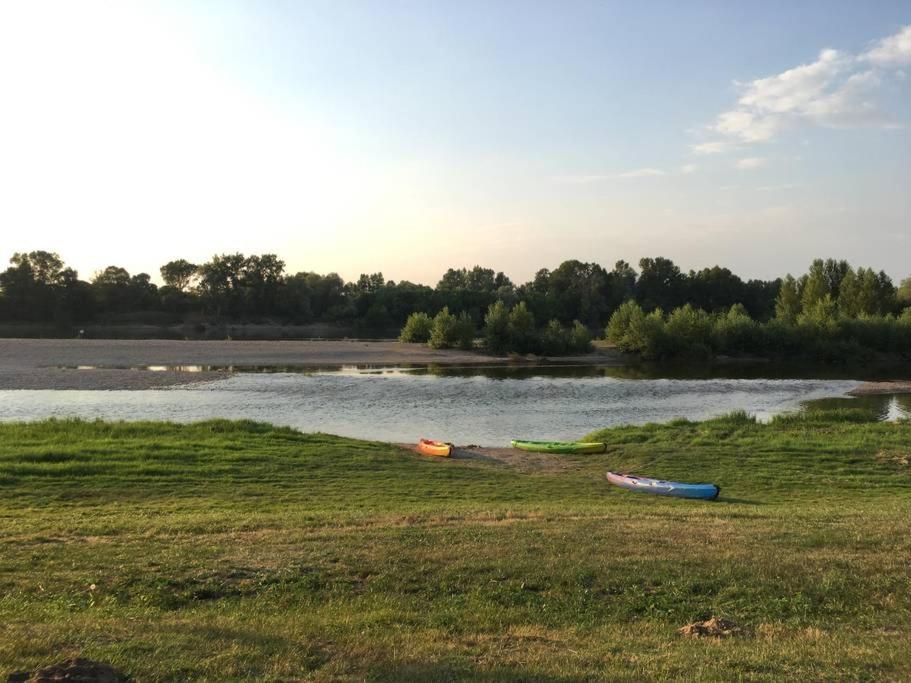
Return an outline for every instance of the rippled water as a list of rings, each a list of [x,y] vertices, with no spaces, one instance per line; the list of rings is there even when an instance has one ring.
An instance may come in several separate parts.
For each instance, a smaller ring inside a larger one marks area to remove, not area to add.
[[[626,379],[603,373],[577,373],[571,377],[531,373],[516,377],[485,373],[456,374],[377,370],[303,373],[239,373],[224,381],[165,390],[133,391],[0,391],[0,420],[27,420],[55,416],[115,419],[156,419],[188,421],[217,417],[261,420],[309,431],[319,431],[360,438],[408,442],[423,436],[464,444],[505,445],[513,438],[538,439],[575,439],[595,429],[613,425],[665,421],[678,417],[701,419],[741,409],[763,418],[785,411],[799,409],[804,401],[841,396],[857,384],[852,380],[812,379]]]

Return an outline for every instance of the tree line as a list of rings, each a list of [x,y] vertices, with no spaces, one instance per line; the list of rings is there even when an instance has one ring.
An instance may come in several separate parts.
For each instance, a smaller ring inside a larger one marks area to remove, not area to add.
[[[808,356],[820,360],[836,362],[866,360],[875,352],[911,356],[911,278],[905,279],[897,289],[886,274],[866,268],[853,269],[846,261],[815,260],[806,275],[796,279],[789,275],[779,284],[772,318],[756,321],[742,304],[735,304],[727,310],[707,311],[688,303],[667,313],[659,307],[648,312],[634,300],[628,300],[613,313],[605,331],[605,337],[624,351],[636,353],[647,359],[658,359],[684,355],[701,356],[725,353],[758,355],[768,357]]]
[[[433,318],[444,310],[466,329],[485,330],[492,307],[500,303],[509,317],[521,303],[516,324],[530,323],[539,332],[575,329],[575,322],[599,336],[612,318],[627,302],[634,302],[643,313],[657,317],[686,306],[716,317],[734,307],[754,321],[796,324],[818,309],[848,320],[872,316],[899,316],[911,302],[911,278],[897,288],[885,272],[851,267],[845,260],[815,260],[805,275],[768,280],[744,279],[722,266],[686,272],[664,257],[641,258],[636,268],[621,259],[610,270],[594,262],[567,260],[554,269],[540,269],[529,282],[517,284],[503,273],[479,266],[447,269],[435,287],[404,281],[385,280],[383,273],[363,274],[348,283],[336,273],[287,272],[285,262],[274,254],[221,254],[199,265],[180,258],[160,266],[161,286],[155,284],[148,273],[131,274],[123,267],[111,265],[85,281],[54,252],[36,251],[13,254],[8,268],[0,274],[0,321],[52,323],[61,327],[90,323],[202,320],[216,322],[337,323],[369,330],[400,329],[414,312]],[[509,344],[493,341],[493,346],[530,346],[517,331]],[[503,315],[496,309],[493,320]]]

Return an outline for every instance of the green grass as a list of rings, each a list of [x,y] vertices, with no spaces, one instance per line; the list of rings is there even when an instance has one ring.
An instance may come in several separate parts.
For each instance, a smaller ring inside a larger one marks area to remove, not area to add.
[[[742,413],[707,422],[614,428],[589,435],[609,443],[604,456],[554,456],[549,467],[533,468],[488,461],[428,459],[391,446],[244,422],[213,421],[189,425],[60,421],[0,425],[0,677],[77,655],[109,662],[140,680],[605,680],[897,680],[911,678],[911,423],[878,424],[862,411],[806,413],[760,425]],[[665,499],[613,489],[603,479],[607,468],[722,485],[722,498],[714,503]],[[743,635],[721,641],[684,639],[675,629],[714,614],[742,624]]]

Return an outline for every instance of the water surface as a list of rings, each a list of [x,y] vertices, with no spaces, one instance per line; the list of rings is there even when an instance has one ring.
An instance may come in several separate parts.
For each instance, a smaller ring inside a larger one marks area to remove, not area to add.
[[[410,443],[423,435],[462,444],[507,445],[512,438],[573,440],[595,429],[615,425],[665,421],[679,417],[698,420],[741,409],[765,419],[781,412],[800,409],[809,401],[832,398],[854,405],[842,396],[858,383],[849,379],[812,379],[711,377],[700,379],[672,377],[629,379],[630,369],[581,366],[470,368],[346,368],[335,370],[272,368],[238,373],[226,380],[177,388],[140,391],[0,391],[0,420],[23,420],[69,416],[106,419],[191,421],[218,417],[251,419],[359,438]],[[901,417],[911,406],[886,396],[872,398],[885,417]]]

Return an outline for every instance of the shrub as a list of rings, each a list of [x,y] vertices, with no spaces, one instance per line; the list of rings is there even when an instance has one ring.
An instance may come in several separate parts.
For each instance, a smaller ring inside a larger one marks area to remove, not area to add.
[[[669,347],[663,313],[659,308],[645,316],[639,308],[638,314],[633,315],[630,319],[628,330],[619,344],[620,348],[625,351],[640,353],[644,359],[657,359],[669,354]]]
[[[706,312],[687,304],[682,307],[675,309],[668,318],[666,324],[666,332],[676,351],[684,353],[709,349],[713,327],[711,319]]]
[[[734,304],[728,312],[715,320],[712,338],[714,348],[724,351],[757,352],[762,349],[764,340],[761,327],[750,317],[743,304]]]
[[[541,334],[541,350],[546,355],[563,355],[569,350],[571,345],[569,332],[557,319],[552,319],[544,329]]]
[[[432,329],[433,325],[433,321],[428,314],[421,312],[413,313],[408,317],[399,337],[399,341],[403,342],[418,343],[427,343],[430,339]]]
[[[592,346],[592,336],[590,330],[583,324],[576,319],[571,330],[569,330],[569,350],[575,353],[582,353],[590,351]]]
[[[615,344],[620,345],[630,326],[632,319],[636,317],[640,317],[644,314],[640,306],[633,300],[628,300],[615,310],[611,316],[605,331],[605,335],[608,341]]]
[[[463,311],[459,316],[456,322],[455,331],[456,343],[460,349],[469,350],[473,348],[476,334],[476,328],[474,320],[467,312]]]
[[[509,319],[509,312],[503,301],[499,300],[489,306],[485,319],[484,335],[487,348],[494,353],[504,353],[510,350]]]
[[[456,317],[450,313],[448,307],[444,307],[434,318],[430,336],[428,344],[431,348],[438,349],[450,348],[458,343],[458,321]]]
[[[509,314],[508,327],[511,350],[520,353],[529,353],[538,350],[538,341],[535,329],[534,317],[523,301],[518,303]]]

